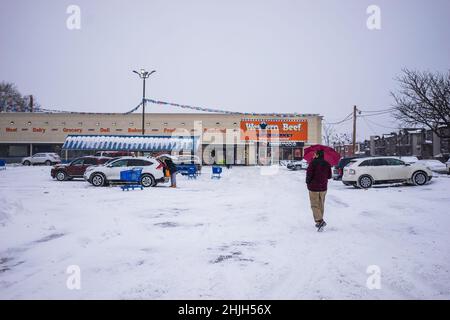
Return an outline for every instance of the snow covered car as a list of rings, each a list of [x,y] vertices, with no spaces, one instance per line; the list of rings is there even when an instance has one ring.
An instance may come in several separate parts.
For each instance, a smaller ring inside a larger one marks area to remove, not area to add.
[[[67,164],[59,164],[54,166],[51,170],[51,177],[60,181],[72,180],[74,178],[82,178],[87,168],[94,165],[100,165],[106,163],[111,158],[103,157],[86,156],[75,159],[71,162]]]
[[[43,164],[50,166],[61,162],[61,160],[58,154],[54,153],[37,153],[30,157],[23,158],[21,163],[24,165],[28,166],[32,165]]]
[[[418,163],[421,163],[432,171],[438,173],[448,173],[448,170],[446,164],[442,163],[441,161],[432,159],[427,159],[429,160],[419,160]]]
[[[293,161],[288,163],[287,166],[288,169],[296,171],[297,170],[306,170],[308,167],[308,162],[305,160],[301,160],[299,161]]]
[[[356,187],[366,189],[371,187],[375,184],[400,183],[410,183],[416,185],[424,185],[432,179],[432,171],[422,164],[418,163],[410,164],[403,162],[403,161],[393,157],[375,157],[371,158],[363,158],[351,160],[349,164],[344,169],[344,174],[341,181],[346,185],[352,185]]]
[[[447,171],[448,174],[450,174],[450,159],[448,159],[446,163]]]
[[[92,166],[87,168],[84,174],[84,179],[97,187],[104,186],[111,182],[126,182],[121,180],[121,171],[130,170],[136,168],[142,168],[142,171],[139,183],[144,187],[153,187],[160,183],[167,182],[168,178],[165,178],[163,170],[164,166],[159,160],[149,157],[122,157],[104,165],[98,166]]]

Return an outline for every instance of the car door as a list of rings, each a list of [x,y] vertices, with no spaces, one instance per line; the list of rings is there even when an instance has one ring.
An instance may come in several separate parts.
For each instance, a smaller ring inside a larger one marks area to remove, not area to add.
[[[388,158],[390,159],[385,159],[388,165],[389,178],[386,180],[404,180],[409,178],[409,166],[407,166],[405,162],[401,160],[392,158]]]
[[[31,159],[31,162],[34,164],[41,164],[45,162],[46,160],[46,159],[45,155],[41,153],[36,153],[38,154],[33,155]]]
[[[82,176],[84,172],[83,168],[84,164],[84,160],[83,158],[80,158],[76,159],[68,166],[67,171],[68,175],[73,176]]]
[[[388,164],[386,160],[387,159],[382,159],[378,158],[380,159],[372,159],[371,161],[370,172],[371,170],[371,175],[375,180],[376,181],[382,181],[389,180],[390,178],[390,174],[388,171]]]
[[[128,159],[120,159],[116,161],[115,161],[108,165],[105,169],[105,173],[107,180],[120,180],[120,172],[131,168],[128,165]]]

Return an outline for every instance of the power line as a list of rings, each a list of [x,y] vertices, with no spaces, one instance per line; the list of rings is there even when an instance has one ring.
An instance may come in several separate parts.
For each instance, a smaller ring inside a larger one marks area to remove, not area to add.
[[[336,122],[331,122],[333,123],[327,122],[326,123],[330,125],[335,125],[343,123],[348,121],[352,119],[352,116],[353,112],[349,113],[343,120]]]
[[[389,129],[394,129],[396,130],[401,128],[398,127],[391,127],[383,125],[380,124],[373,121],[369,119],[364,119],[364,120],[368,121],[373,124],[378,126],[381,127]]]

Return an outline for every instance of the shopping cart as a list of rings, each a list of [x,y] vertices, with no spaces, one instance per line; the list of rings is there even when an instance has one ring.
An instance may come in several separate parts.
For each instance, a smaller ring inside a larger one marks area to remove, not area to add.
[[[129,188],[133,190],[137,188],[143,190],[143,186],[140,183],[141,174],[143,169],[141,168],[134,168],[130,170],[125,170],[120,172],[120,181],[126,184],[120,186],[123,192],[124,190],[129,191]]]
[[[222,167],[213,166],[212,168],[212,172],[211,179],[216,178],[216,179],[220,179],[221,178],[222,168]]]

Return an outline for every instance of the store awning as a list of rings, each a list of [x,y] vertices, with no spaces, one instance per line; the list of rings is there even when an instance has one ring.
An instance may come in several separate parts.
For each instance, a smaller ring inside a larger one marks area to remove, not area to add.
[[[62,148],[65,150],[82,150],[105,151],[134,151],[151,152],[188,150],[193,151],[197,140],[195,137],[182,137],[160,136],[135,136],[113,135],[68,135]]]

